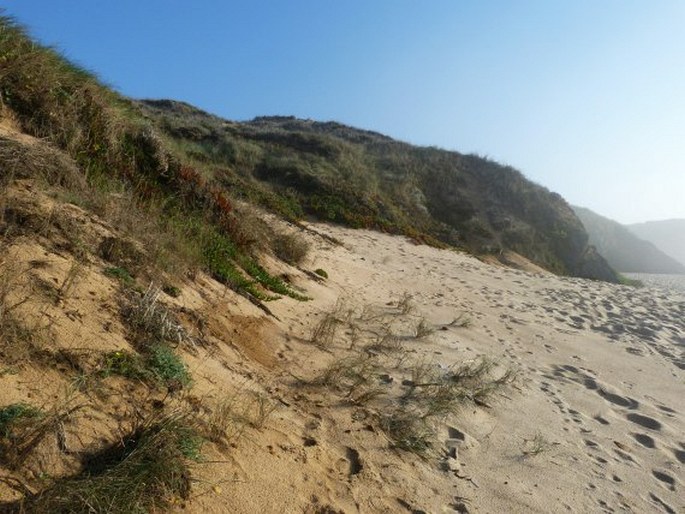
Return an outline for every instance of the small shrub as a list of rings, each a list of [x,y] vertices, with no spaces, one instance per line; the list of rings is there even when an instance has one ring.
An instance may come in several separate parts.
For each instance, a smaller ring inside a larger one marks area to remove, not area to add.
[[[117,375],[125,377],[130,379],[148,381],[152,378],[150,371],[146,368],[144,359],[139,355],[125,351],[116,351],[105,354],[103,366],[101,372],[102,376]]]
[[[169,296],[175,298],[179,297],[181,293],[181,291],[178,287],[168,284],[166,284],[162,286],[162,291]]]
[[[433,431],[424,418],[419,417],[413,412],[406,409],[398,408],[380,416],[379,423],[382,430],[387,434],[391,441],[391,447],[414,453],[420,456],[426,456],[433,446],[433,442],[435,435]]]
[[[522,453],[526,456],[535,456],[540,454],[548,450],[552,446],[550,442],[539,432],[537,432],[532,439],[525,439],[523,444]]]
[[[329,276],[327,272],[324,270],[320,268],[318,268],[313,272],[320,276],[324,278],[324,279],[328,279]]]
[[[145,257],[142,251],[131,241],[116,237],[107,237],[99,244],[98,253],[102,258],[118,267],[130,269],[134,269],[140,266]]]
[[[25,403],[16,403],[0,408],[0,437],[7,438],[9,437],[14,426],[15,426],[23,420],[34,419],[42,416],[42,412],[38,409]]]
[[[146,360],[146,364],[151,371],[159,380],[168,385],[174,385],[180,388],[188,386],[191,381],[190,375],[186,366],[177,354],[167,346],[160,345],[153,348]]]
[[[126,268],[120,267],[109,267],[104,270],[104,274],[111,277],[116,279],[124,285],[129,287],[133,285],[135,281]]]
[[[176,353],[170,347],[159,345],[147,349],[146,353],[142,356],[137,354],[125,351],[110,352],[105,355],[101,375],[105,377],[111,375],[119,375],[134,380],[139,380],[153,384],[161,384],[174,389],[181,389],[188,386],[191,382],[191,377],[187,367]]]
[[[341,323],[336,307],[336,311],[324,313],[323,317],[321,319],[314,327],[310,336],[310,342],[322,349],[330,346],[334,342],[338,328]]]
[[[287,263],[296,266],[301,264],[306,258],[310,250],[310,243],[299,234],[295,233],[282,233],[276,235],[272,238],[271,245],[272,249],[277,257]]]

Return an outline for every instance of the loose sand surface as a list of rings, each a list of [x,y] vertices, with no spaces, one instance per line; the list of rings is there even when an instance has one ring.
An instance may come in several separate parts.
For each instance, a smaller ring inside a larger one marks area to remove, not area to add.
[[[315,300],[306,304],[282,302],[272,305],[292,340],[300,331],[304,340],[319,312],[327,311],[338,297],[360,305],[384,305],[406,294],[435,331],[430,337],[406,342],[426,362],[447,366],[483,355],[519,370],[519,380],[487,407],[468,405],[446,419],[438,431],[447,450],[453,440],[462,441],[458,453],[417,463],[412,483],[412,465],[384,476],[384,458],[376,439],[369,441],[332,428],[316,445],[342,445],[341,458],[365,464],[360,473],[343,474],[339,484],[327,483],[330,504],[347,512],[482,512],[486,513],[571,512],[685,512],[685,371],[685,295],[659,289],[635,288],[494,266],[457,252],[415,245],[401,237],[313,224],[311,228],[343,242],[340,247],[312,237],[316,249],[308,268],[324,268],[330,276],[323,286],[310,290]],[[291,342],[282,355],[282,367],[297,375],[321,365],[321,358]],[[318,425],[349,426],[336,410],[322,406]],[[298,472],[289,472],[278,480],[297,481]],[[397,503],[381,498],[397,494],[399,484],[404,494],[396,498]],[[455,325],[453,319],[470,320]]]
[[[179,512],[216,513],[428,513],[685,512],[685,295],[675,290],[628,287],[550,275],[513,256],[508,260],[530,271],[488,264],[459,252],[416,245],[404,238],[313,223],[304,234],[313,249],[299,270],[271,259],[264,264],[312,297],[306,303],[287,298],[267,304],[272,316],[202,273],[182,284],[179,298],[160,298],[201,345],[178,348],[193,377],[192,389],[173,395],[121,377],[104,378],[92,389],[77,387],[70,364],[30,366],[17,354],[14,362],[0,370],[0,406],[20,401],[47,407],[65,397],[82,406],[61,426],[62,443],[46,438],[21,473],[36,488],[47,478],[79,473],[79,458],[122,436],[141,405],[211,414],[223,405],[237,421],[225,441],[203,446],[204,459],[192,465],[192,496],[179,503]],[[79,263],[69,251],[68,239],[42,220],[54,219],[78,232],[85,248],[96,247],[116,229],[75,207],[56,204],[27,183],[13,189],[12,204],[42,230],[14,240],[8,259],[17,267],[17,287],[33,283],[17,311],[27,320],[44,323],[45,345],[75,359],[83,354],[83,369],[102,352],[131,349],[120,315],[121,288],[116,279],[102,272],[110,265],[92,252]],[[515,369],[517,376],[489,397],[456,402],[453,409],[431,418],[432,443],[423,456],[395,448],[384,421],[389,413],[420,412],[428,406],[415,403],[436,379],[484,357],[494,362],[493,379]],[[1,500],[17,498],[19,493],[8,480],[0,483]],[[334,321],[326,334],[312,337],[326,319]],[[326,270],[328,279],[317,278],[316,269]]]

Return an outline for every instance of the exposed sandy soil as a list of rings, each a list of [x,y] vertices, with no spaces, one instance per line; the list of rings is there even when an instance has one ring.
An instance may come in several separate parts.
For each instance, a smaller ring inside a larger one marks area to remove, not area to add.
[[[41,405],[65,402],[85,405],[67,420],[62,441],[46,443],[25,466],[35,488],[44,475],[58,476],[78,471],[77,454],[103,441],[114,441],[137,407],[157,400],[169,407],[208,409],[229,397],[252,411],[267,410],[261,419],[225,445],[206,443],[203,461],[192,465],[193,495],[178,511],[203,513],[464,512],[496,513],[607,512],[685,512],[685,475],[685,296],[656,289],[638,289],[494,266],[458,252],[415,245],[403,238],[313,223],[304,234],[314,247],[302,271],[271,260],[266,263],[272,272],[283,273],[313,299],[304,303],[287,298],[269,303],[272,317],[203,274],[182,284],[180,297],[162,299],[201,345],[180,348],[195,381],[190,391],[175,396],[112,376],[92,390],[73,389],[75,371],[68,364],[45,366],[5,361],[0,367],[0,406],[20,401]],[[19,308],[26,319],[49,334],[40,343],[82,355],[84,367],[96,352],[131,348],[118,310],[120,291],[115,279],[101,273],[108,264],[95,254],[102,239],[116,236],[116,229],[73,206],[54,205],[27,183],[19,183],[11,202],[29,211],[59,213],[81,231],[88,258],[77,263],[64,232],[53,231],[54,223],[12,240],[7,255],[20,270],[15,286],[14,298],[30,298]],[[373,416],[378,403],[354,401],[334,389],[301,384],[363,347],[367,329],[380,329],[379,324],[391,330],[400,342],[403,363],[371,377],[383,396],[401,391],[411,365],[441,369],[485,355],[500,363],[497,369],[518,368],[518,379],[481,404],[466,402],[451,414],[434,422],[435,444],[425,458],[393,448]],[[322,349],[311,342],[312,329],[341,301],[358,314],[359,332],[344,326]],[[412,314],[401,312],[400,298],[411,295]],[[0,484],[0,500],[18,496],[15,490]],[[320,267],[330,275],[327,280],[315,280],[310,272]],[[416,335],[415,328],[423,318],[428,333]],[[317,231],[339,240],[339,246],[319,236]],[[264,398],[265,406],[247,398]],[[65,287],[70,272],[77,277]]]

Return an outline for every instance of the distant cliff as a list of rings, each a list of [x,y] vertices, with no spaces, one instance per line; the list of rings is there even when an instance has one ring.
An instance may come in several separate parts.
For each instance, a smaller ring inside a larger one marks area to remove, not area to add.
[[[654,221],[630,225],[627,228],[637,236],[652,243],[685,266],[685,219],[670,219],[672,220]]]
[[[574,207],[574,211],[583,223],[590,237],[590,242],[607,260],[611,266],[619,271],[626,272],[670,274],[685,274],[685,266],[659,249],[651,242],[642,239],[635,235],[629,228],[602,216],[588,209],[580,207]]]
[[[410,236],[417,240],[447,243],[480,254],[513,250],[552,272],[612,281],[617,280],[617,275],[600,255],[588,245],[588,235],[571,208],[562,197],[526,179],[519,171],[481,157],[433,148],[413,146],[374,132],[352,128],[335,122],[319,122],[288,117],[260,117],[248,122],[235,122],[222,119],[184,103],[167,100],[147,100],[138,103],[141,110],[173,143],[184,159],[218,181],[232,194],[260,204],[287,218],[297,219],[305,215],[354,227],[366,227]]]

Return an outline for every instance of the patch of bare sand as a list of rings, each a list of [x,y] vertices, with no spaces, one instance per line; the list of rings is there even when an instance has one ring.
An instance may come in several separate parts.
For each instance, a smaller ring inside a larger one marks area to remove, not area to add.
[[[362,302],[380,304],[409,292],[420,310],[438,330],[430,341],[417,344],[415,350],[446,365],[481,354],[519,366],[522,371],[524,390],[510,393],[490,408],[470,407],[445,420],[444,435],[467,433],[478,443],[460,452],[457,471],[442,471],[432,462],[434,479],[422,483],[410,497],[413,505],[430,512],[459,507],[470,512],[645,512],[650,511],[679,512],[685,507],[682,497],[684,448],[683,392],[685,298],[661,292],[490,266],[460,253],[413,245],[402,239],[376,233],[315,225],[315,229],[341,240],[345,247],[325,248],[317,253],[312,266],[328,270],[330,287]],[[472,321],[468,327],[450,328],[449,321],[466,315]],[[374,447],[360,440],[354,446],[363,459]],[[312,358],[303,365],[316,365]]]

